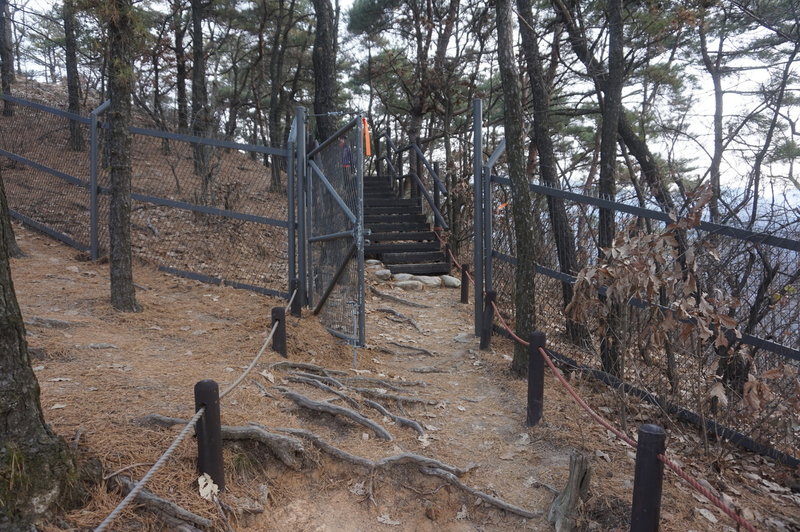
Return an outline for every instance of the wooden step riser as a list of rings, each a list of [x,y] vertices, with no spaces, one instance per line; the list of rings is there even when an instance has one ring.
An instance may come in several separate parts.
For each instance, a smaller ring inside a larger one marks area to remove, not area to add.
[[[430,231],[430,224],[422,222],[420,223],[409,223],[401,222],[397,223],[387,222],[376,222],[374,223],[367,223],[365,224],[367,228],[374,233],[393,232],[407,232]]]
[[[396,213],[392,214],[375,214],[365,213],[364,218],[365,225],[368,227],[373,223],[426,223],[426,217],[421,214],[400,214]]]
[[[426,263],[424,264],[409,264],[389,265],[388,268],[393,274],[406,273],[417,275],[440,275],[449,274],[451,270],[449,263]]]
[[[446,262],[447,257],[444,252],[438,251],[433,251],[431,252],[399,253],[384,253],[382,256],[382,260],[385,265],[398,264],[429,263],[430,262]]]
[[[439,251],[439,242],[430,242],[398,243],[385,243],[369,244],[365,246],[365,253],[375,254],[392,253],[402,253],[422,251]]]
[[[431,231],[424,231],[422,232],[383,232],[370,234],[367,238],[372,242],[401,241],[436,241],[435,233]]]
[[[364,208],[364,215],[422,215],[422,211],[421,207],[405,207],[383,206],[376,207],[366,206]]]

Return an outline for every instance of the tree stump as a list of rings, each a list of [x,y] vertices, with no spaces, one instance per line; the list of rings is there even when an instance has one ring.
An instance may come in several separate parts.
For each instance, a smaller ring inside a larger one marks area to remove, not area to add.
[[[548,521],[554,525],[556,532],[570,532],[576,529],[576,516],[579,505],[586,497],[589,489],[591,476],[591,467],[588,459],[584,454],[573,453],[570,458],[569,477],[565,488],[555,498],[548,511]]]

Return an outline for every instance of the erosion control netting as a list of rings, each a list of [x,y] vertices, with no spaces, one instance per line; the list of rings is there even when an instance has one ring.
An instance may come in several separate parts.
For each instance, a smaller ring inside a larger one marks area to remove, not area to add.
[[[35,224],[40,224],[61,235],[68,243],[85,250],[89,248],[90,241],[89,204],[89,129],[85,119],[76,116],[74,121],[65,114],[57,114],[17,103],[12,117],[4,116],[0,122],[0,149],[33,162],[33,166],[12,158],[2,158],[3,180],[10,208]],[[70,125],[71,121],[82,139],[82,151],[76,151],[70,141]]]
[[[134,200],[131,214],[134,249],[139,256],[172,272],[198,276],[205,280],[249,287],[268,293],[285,293],[288,283],[286,175],[281,175],[281,182],[273,182],[270,169],[264,165],[264,154],[255,146],[220,147],[194,138],[161,138],[157,132],[136,131],[132,139],[132,192]],[[107,216],[109,199],[105,193],[100,198],[101,219]],[[102,171],[99,178],[101,189],[109,186],[108,171]],[[272,155],[267,159],[277,165],[284,157]],[[101,245],[107,245],[107,232],[102,231]]]
[[[585,326],[568,333],[562,282],[544,273],[537,275],[537,327],[546,332],[549,347],[592,369],[610,371],[601,361],[601,336],[610,322],[613,341],[618,348],[621,371],[617,372],[623,381],[658,398],[737,431],[755,441],[796,457],[800,438],[800,403],[797,352],[800,347],[800,305],[798,275],[800,252],[756,243],[686,227],[683,232],[668,229],[667,224],[615,211],[617,241],[611,268],[597,262],[597,222],[600,210],[592,205],[566,201],[565,206],[576,240],[579,263],[594,281],[583,285],[582,295],[595,294],[591,300],[577,298],[574,306]],[[515,243],[509,186],[492,183],[492,289],[497,291],[498,308],[513,323]],[[534,194],[537,224],[534,230],[539,250],[537,264],[557,274],[559,265],[546,197]],[[626,422],[663,419],[662,409],[645,404],[617,389],[602,408]],[[745,341],[732,337],[731,350],[716,331],[734,327]],[[595,296],[600,286],[613,286],[604,302]],[[674,251],[679,233],[688,250],[684,256]],[[695,271],[694,281],[685,279],[684,268]],[[784,231],[781,237],[796,238],[798,234]],[[627,203],[624,189],[617,200]],[[616,314],[616,325],[608,317]]]
[[[363,246],[357,240],[357,227],[361,222],[361,177],[358,167],[362,159],[359,149],[360,128],[355,120],[351,127],[311,157],[308,172],[310,187],[309,209],[310,227],[310,259],[311,306],[318,311],[322,324],[335,334],[355,342],[363,342],[363,327],[359,325],[359,315],[363,306],[363,280],[360,270],[363,259]],[[326,180],[335,194],[325,185]]]

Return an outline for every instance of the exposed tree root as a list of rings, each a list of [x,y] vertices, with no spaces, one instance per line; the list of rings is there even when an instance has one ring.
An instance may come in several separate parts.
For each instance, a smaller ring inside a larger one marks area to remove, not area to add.
[[[346,371],[328,369],[314,364],[285,361],[279,361],[269,365],[269,369],[298,370],[303,370],[315,372],[325,376],[336,375],[347,375]]]
[[[355,376],[351,377],[346,377],[341,380],[346,383],[357,382],[363,382],[373,384],[393,390],[398,392],[403,391],[403,387],[412,387],[416,386],[423,387],[427,387],[428,383],[421,381],[395,381],[396,384],[389,382],[385,380],[362,376]]]
[[[362,388],[351,388],[355,391],[362,395],[388,400],[393,400],[402,403],[416,403],[430,405],[434,405],[438,403],[438,401],[429,399],[423,399],[415,397],[397,395],[384,392],[378,389]]]
[[[340,391],[334,389],[318,380],[297,375],[288,377],[288,380],[292,382],[297,382],[309,385],[328,392],[341,398],[353,407],[358,409],[359,405],[358,402]]]
[[[422,467],[429,467],[449,473],[455,476],[464,476],[471,468],[462,469],[442,462],[438,460],[413,453],[404,453],[383,458],[377,461],[372,461],[366,458],[351,454],[328,443],[314,433],[304,429],[290,428],[273,428],[279,432],[285,432],[308,440],[325,452],[338,459],[370,469],[383,469],[395,466],[412,464]]]
[[[299,372],[291,372],[288,374],[314,380],[331,385],[335,386],[340,389],[345,389],[346,387],[343,383],[336,379],[328,376],[322,375],[316,375],[311,373]]]
[[[313,400],[300,394],[287,389],[278,387],[277,389],[283,393],[285,397],[291,400],[301,407],[320,412],[343,416],[370,429],[380,438],[386,440],[393,440],[391,434],[379,424],[365,417],[359,413],[344,407],[323,402]]]
[[[414,327],[418,332],[422,332],[415,320],[393,309],[389,308],[377,308],[376,311],[386,313],[399,319],[391,320],[400,323],[407,323]],[[387,319],[390,319],[387,315]]]
[[[411,428],[422,436],[425,436],[425,431],[419,423],[413,420],[399,416],[393,414],[377,402],[369,400],[365,400],[365,404],[379,411],[380,413],[389,418],[399,425]]]
[[[221,430],[222,440],[253,440],[262,444],[283,463],[288,467],[294,470],[300,470],[303,464],[304,450],[302,443],[298,440],[279,434],[271,433],[259,426],[255,425],[240,427],[222,425]],[[153,425],[167,428],[177,425],[187,424],[188,420],[163,416],[159,414],[150,414],[139,421],[145,425]]]
[[[417,355],[436,356],[432,352],[426,349],[414,346],[407,345],[392,341],[388,343],[410,351],[412,351],[412,353],[405,354]]]
[[[370,290],[376,295],[381,298],[405,305],[410,307],[419,308],[431,308],[430,306],[414,302],[408,301],[403,299],[380,291],[376,288],[374,286],[370,286]]]
[[[534,518],[542,516],[543,512],[534,512],[521,508],[481,491],[466,485],[457,478],[457,476],[450,472],[438,467],[422,467],[421,471],[426,474],[439,477],[447,481],[453,485],[491,505],[504,510],[526,518]]]
[[[173,503],[159,497],[145,488],[136,496],[135,501],[142,505],[143,509],[155,514],[168,525],[174,529],[186,532],[200,532],[200,529],[210,529],[213,524],[211,520],[197,515]],[[125,476],[118,475],[109,479],[108,483],[110,488],[117,488],[126,496],[134,487],[137,483]]]

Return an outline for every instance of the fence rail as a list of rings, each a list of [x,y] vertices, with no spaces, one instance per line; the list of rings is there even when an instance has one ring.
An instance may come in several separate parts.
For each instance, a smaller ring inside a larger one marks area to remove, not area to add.
[[[738,337],[730,336],[736,355],[730,355],[713,344],[714,337],[725,333],[721,322],[712,326],[710,340],[699,337],[699,321],[691,315],[683,317],[677,302],[633,296],[626,298],[627,305],[620,311],[626,330],[615,330],[616,339],[622,346],[625,365],[620,375],[608,375],[599,357],[601,324],[592,317],[579,344],[568,333],[568,318],[565,314],[567,287],[573,290],[583,274],[562,269],[555,241],[565,235],[556,234],[545,207],[555,201],[564,202],[581,268],[599,268],[596,233],[597,213],[602,209],[614,212],[618,230],[632,237],[661,234],[662,229],[646,224],[654,220],[668,229],[680,221],[679,213],[668,213],[619,201],[532,183],[530,188],[538,208],[534,230],[539,248],[537,263],[537,320],[569,365],[595,377],[624,393],[609,395],[608,406],[625,416],[628,411],[646,419],[669,413],[674,418],[694,423],[723,438],[786,463],[798,463],[798,412],[793,408],[795,376],[800,368],[800,304],[794,294],[800,293],[800,241],[792,237],[800,231],[798,224],[780,224],[780,234],[770,230],[758,231],[700,220],[684,225],[686,243],[692,248],[702,286],[716,287],[725,301],[726,279],[742,279],[736,295],[741,303],[726,315],[738,322]],[[510,179],[504,175],[504,141],[486,158],[482,146],[480,105],[476,105],[475,164],[474,186],[476,201],[475,225],[476,333],[484,330],[485,313],[481,294],[494,293],[506,320],[514,321],[514,277],[516,248],[514,225],[508,206],[513,200]],[[647,342],[649,327],[656,327],[655,316],[674,317],[674,331],[668,331],[667,351],[659,351]],[[725,364],[737,364],[739,359],[746,374],[729,376]],[[751,305],[759,297],[771,298],[757,316]],[[639,399],[661,407],[654,412],[640,406]],[[605,293],[605,286],[597,285],[597,294]]]
[[[141,128],[132,126],[132,228],[134,254],[168,272],[198,280],[244,288],[286,298],[294,272],[294,230],[287,192],[294,190],[293,153],[285,149]],[[14,102],[15,115],[0,120],[0,156],[7,158],[3,175],[11,213],[15,218],[96,258],[109,248],[106,220],[109,212],[110,182],[105,136],[108,124],[100,120],[109,104],[105,102],[86,118],[32,101],[2,96]],[[70,141],[70,122],[77,122],[88,146],[76,151]],[[265,158],[290,170],[285,175],[286,182],[276,182],[261,159]]]

